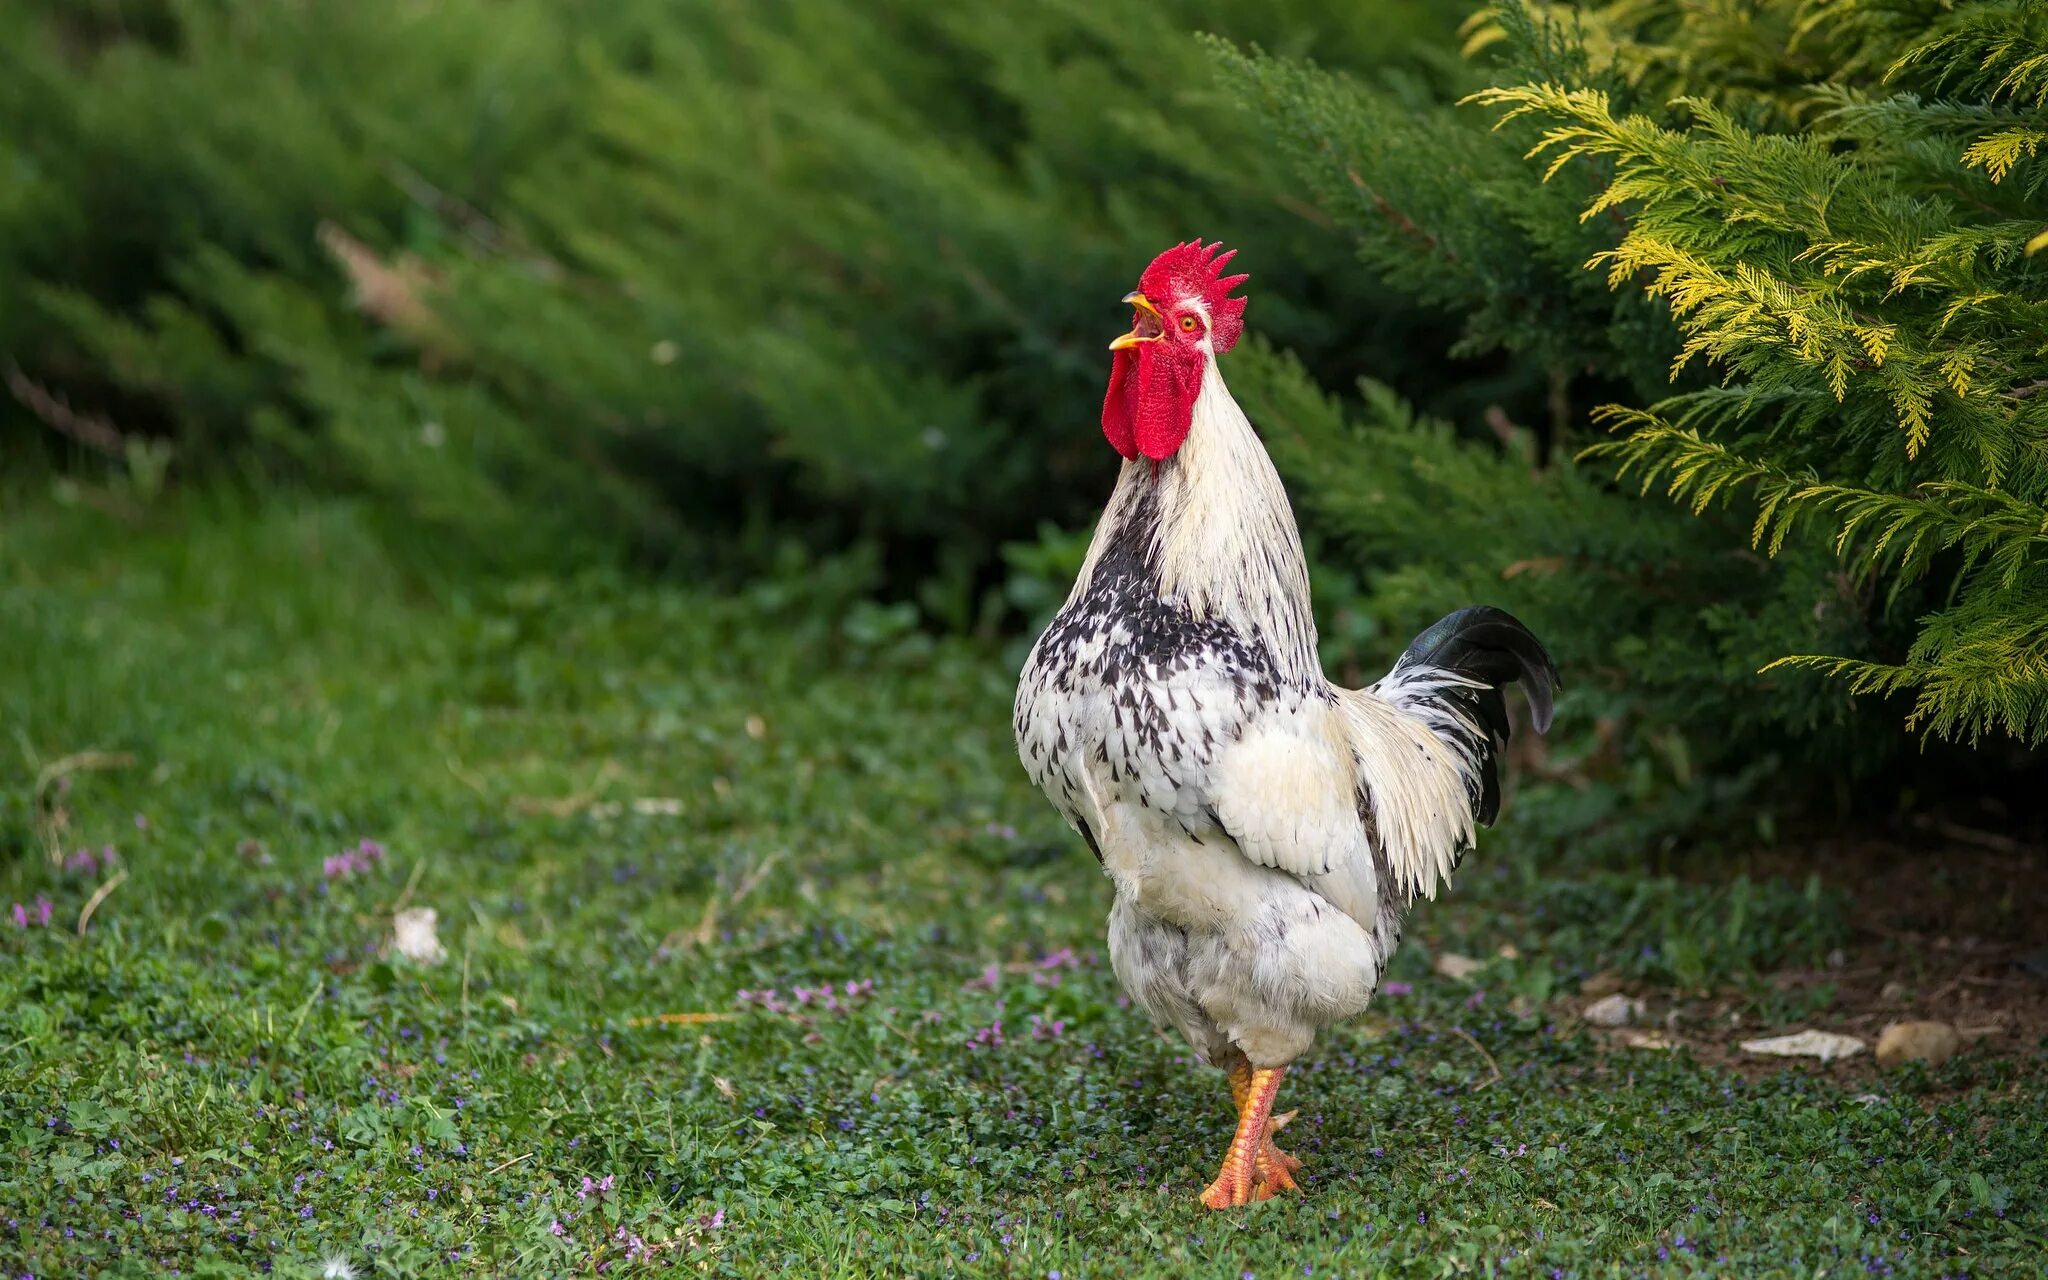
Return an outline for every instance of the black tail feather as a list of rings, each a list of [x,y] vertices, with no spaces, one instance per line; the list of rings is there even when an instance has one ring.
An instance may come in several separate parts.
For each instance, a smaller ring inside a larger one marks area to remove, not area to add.
[[[1539,734],[1546,733],[1551,723],[1555,690],[1562,685],[1556,665],[1540,641],[1512,615],[1494,607],[1476,606],[1451,613],[1415,637],[1395,668],[1432,667],[1483,683],[1484,688],[1445,688],[1436,697],[1454,701],[1483,725],[1490,741],[1470,744],[1481,765],[1482,794],[1474,797],[1478,821],[1489,825],[1498,815],[1500,800],[1497,756],[1509,739],[1510,725],[1503,688],[1519,680],[1530,705],[1533,726]]]

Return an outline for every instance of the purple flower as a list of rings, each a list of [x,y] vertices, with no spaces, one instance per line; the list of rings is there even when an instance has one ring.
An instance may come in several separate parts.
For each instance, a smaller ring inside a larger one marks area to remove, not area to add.
[[[993,962],[985,967],[980,976],[963,984],[963,990],[973,990],[978,989],[994,991],[1000,983],[1000,967]]]
[[[366,872],[383,860],[385,853],[384,847],[377,842],[365,838],[356,847],[328,857],[323,860],[323,876],[330,881]]]
[[[1398,981],[1390,981],[1382,984],[1380,990],[1382,995],[1392,997],[1404,996],[1412,994],[1413,990],[1412,984]]]

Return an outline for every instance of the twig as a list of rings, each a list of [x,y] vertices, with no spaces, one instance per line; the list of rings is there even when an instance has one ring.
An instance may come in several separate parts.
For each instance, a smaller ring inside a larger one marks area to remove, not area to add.
[[[782,850],[773,851],[756,867],[743,877],[732,896],[730,905],[736,906],[757,887],[768,872],[782,856]]]
[[[78,937],[83,938],[91,917],[99,905],[117,888],[126,880],[128,873],[125,867],[97,888],[82,908],[77,922],[76,931]]]
[[[698,925],[688,940],[694,947],[705,948],[709,946],[716,929],[718,914],[718,888],[714,885],[708,897]]]
[[[695,1025],[731,1021],[737,1018],[735,1014],[712,1012],[678,1012],[629,1019],[628,1026],[639,1027],[658,1025]]]
[[[532,1158],[535,1153],[529,1152],[501,1163],[487,1171],[485,1176],[488,1177],[519,1163]]]
[[[2008,853],[2016,851],[2020,846],[2020,841],[2002,833],[1982,830],[1947,821],[1937,820],[1927,824],[1937,835],[1961,842],[1974,844],[1997,852]]]
[[[423,857],[416,861],[412,872],[399,897],[391,909],[394,914],[403,909],[410,900],[423,872],[427,859]]]
[[[469,998],[471,962],[475,943],[473,934],[466,934],[460,990],[460,1011],[463,1033],[466,1037],[469,1017]]]
[[[443,760],[452,776],[479,795],[487,795],[486,787],[481,777],[466,768],[458,758],[451,754]]]
[[[511,805],[515,812],[526,815],[541,814],[560,818],[571,816],[593,806],[621,771],[618,761],[608,758],[600,766],[587,786],[581,790],[566,796],[549,798],[533,797],[515,797]]]
[[[885,1028],[895,1034],[906,1042],[914,1046],[919,1043],[914,1037],[899,1028],[885,1015],[877,1014],[877,1019]]]
[[[1961,978],[1957,977],[1950,980],[1927,995],[1921,998],[1917,1003],[1924,1007],[1933,1007],[1946,997],[1951,994],[1960,986]]]
[[[122,461],[127,455],[127,438],[103,418],[74,410],[62,397],[55,395],[26,375],[15,361],[9,359],[4,366],[4,379],[8,389],[17,401],[53,430],[113,459]]]
[[[1492,1077],[1472,1086],[1474,1091],[1488,1086],[1504,1078],[1497,1063],[1490,1053],[1472,1036],[1460,1028],[1454,1026],[1449,1028],[1453,1033],[1463,1039],[1473,1047],[1486,1062],[1492,1073]]]
[[[67,755],[41,768],[38,773],[34,790],[39,800],[53,782],[68,774],[82,770],[101,770],[130,767],[136,762],[133,754],[122,752],[104,752],[88,750]]]

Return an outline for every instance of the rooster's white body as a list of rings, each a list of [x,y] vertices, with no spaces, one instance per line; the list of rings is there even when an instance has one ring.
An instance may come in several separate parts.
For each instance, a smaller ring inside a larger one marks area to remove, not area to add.
[[[1284,1071],[1324,1027],[1362,1012],[1377,988],[1415,894],[1432,895],[1498,805],[1497,758],[1509,732],[1502,684],[1523,680],[1540,730],[1547,727],[1554,668],[1539,642],[1509,615],[1488,607],[1456,611],[1420,635],[1386,678],[1366,691],[1336,688],[1321,673],[1303,549],[1282,482],[1216,366],[1240,333],[1245,301],[1230,294],[1246,277],[1221,275],[1231,255],[1190,241],[1156,257],[1131,295],[1133,330],[1116,341],[1102,429],[1126,460],[1071,594],[1026,661],[1013,716],[1020,755],[1030,775],[1089,844],[1115,885],[1107,945],[1118,980],[1157,1019],[1176,1027],[1204,1060],[1228,1069],[1240,1119],[1222,1170],[1201,1199],[1219,1209],[1290,1189],[1299,1162],[1274,1146],[1272,1105]]]
[[[1401,669],[1373,690],[1336,688],[1321,672],[1301,542],[1278,473],[1210,361],[1185,444],[1167,461],[1127,460],[1067,604],[1031,651],[1014,706],[1020,754],[1032,777],[1095,851],[1116,887],[1107,943],[1118,980],[1157,1018],[1179,1029],[1205,1061],[1225,1063],[1233,1045],[1258,1066],[1284,1064],[1307,1048],[1317,1029],[1364,1010],[1399,939],[1404,908],[1416,892],[1431,894],[1473,836],[1481,727],[1430,693],[1475,683],[1451,673]]]

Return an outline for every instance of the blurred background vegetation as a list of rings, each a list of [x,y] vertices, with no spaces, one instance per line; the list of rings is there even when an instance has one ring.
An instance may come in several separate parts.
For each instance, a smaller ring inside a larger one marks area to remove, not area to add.
[[[1190,235],[1227,241],[1252,275],[1251,334],[1225,369],[1285,471],[1307,528],[1332,671],[1362,684],[1426,621],[1473,600],[1521,613],[1561,656],[1570,696],[1519,819],[1538,838],[1666,849],[1722,835],[1771,839],[1781,819],[1904,818],[1945,794],[2001,826],[2042,775],[2032,748],[2048,734],[2048,396],[2048,291],[2027,243],[2040,229],[2043,6],[2031,3],[1448,5],[1421,0],[1055,0],[1032,6],[940,6],[921,0],[361,0],[282,7],[213,0],[16,0],[0,10],[0,425],[11,502],[41,491],[147,523],[167,486],[351,494],[381,511],[417,563],[519,573],[597,565],[717,586],[779,581],[867,644],[941,631],[978,635],[1010,659],[1065,592],[1114,469],[1095,425],[1122,293],[1154,251]]]

